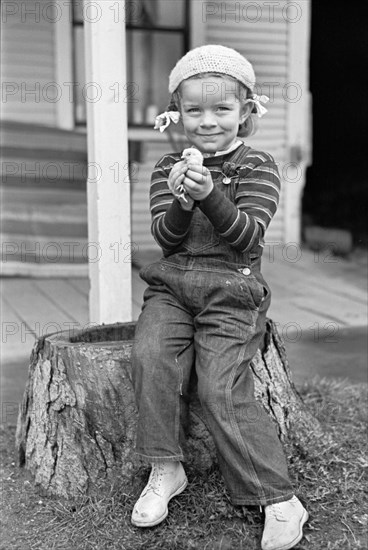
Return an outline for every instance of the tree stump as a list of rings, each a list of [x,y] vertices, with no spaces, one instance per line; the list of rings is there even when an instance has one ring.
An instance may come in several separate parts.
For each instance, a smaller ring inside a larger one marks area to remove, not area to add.
[[[19,413],[16,440],[20,465],[25,467],[33,474],[35,481],[46,493],[67,497],[95,494],[107,487],[117,479],[130,480],[137,466],[137,460],[133,452],[137,413],[131,379],[131,365],[130,360],[135,328],[134,322],[94,327],[84,331],[62,332],[42,337],[36,342],[31,355],[28,379]],[[317,421],[309,412],[292,383],[284,345],[272,320],[267,320],[264,350],[258,351],[251,364],[254,375],[256,396],[274,421],[282,441],[291,440],[303,450],[310,446],[310,434],[323,434]],[[213,442],[201,418],[201,409],[194,387],[190,407],[186,457],[201,472],[216,464],[216,455]]]

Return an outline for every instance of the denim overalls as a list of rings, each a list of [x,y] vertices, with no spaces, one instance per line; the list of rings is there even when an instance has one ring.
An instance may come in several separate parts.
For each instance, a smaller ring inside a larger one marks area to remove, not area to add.
[[[142,311],[137,324],[135,342],[132,353],[133,376],[138,414],[136,452],[145,462],[184,461],[182,445],[184,435],[181,421],[186,415],[191,370],[194,364],[198,381],[198,394],[202,407],[204,419],[215,442],[220,467],[233,504],[242,505],[265,505],[289,499],[293,493],[282,448],[274,427],[261,405],[255,401],[253,377],[249,364],[263,339],[266,313],[270,303],[270,291],[260,272],[261,247],[251,253],[242,254],[230,246],[216,231],[200,209],[196,207],[186,240],[170,255],[142,269],[139,276],[149,285],[145,292]],[[234,200],[238,172],[236,163],[221,166],[213,156],[205,164],[211,172],[214,183],[230,198]],[[231,184],[223,184],[224,174],[231,178]]]

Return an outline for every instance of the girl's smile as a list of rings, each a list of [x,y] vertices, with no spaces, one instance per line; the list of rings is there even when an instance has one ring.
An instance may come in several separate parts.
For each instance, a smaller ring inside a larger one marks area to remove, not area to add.
[[[230,80],[216,75],[200,78],[192,78],[182,82],[180,90],[182,118],[185,133],[189,141],[202,152],[211,153],[227,149],[236,141],[239,127],[249,115],[243,111],[242,105],[237,96],[237,84]]]

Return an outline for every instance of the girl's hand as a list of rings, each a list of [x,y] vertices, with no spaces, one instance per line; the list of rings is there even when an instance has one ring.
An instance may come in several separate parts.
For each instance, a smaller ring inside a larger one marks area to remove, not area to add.
[[[184,193],[185,190],[183,186],[185,175],[188,169],[187,163],[184,161],[178,161],[173,167],[169,175],[168,182],[168,186],[173,195],[178,198],[181,206],[185,210],[192,210],[193,208],[194,200],[186,193]]]
[[[200,201],[205,199],[211,192],[214,186],[211,175],[208,169],[198,164],[193,164],[189,163],[187,167],[187,171],[184,177],[183,183],[186,190],[189,194],[192,199],[196,201]]]

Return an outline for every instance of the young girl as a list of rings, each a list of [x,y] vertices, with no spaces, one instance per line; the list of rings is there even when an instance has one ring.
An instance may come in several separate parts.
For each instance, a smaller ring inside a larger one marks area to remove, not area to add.
[[[152,464],[150,478],[133,510],[131,523],[140,527],[155,526],[167,517],[169,500],[183,491],[187,484],[184,467],[182,420],[186,412],[190,374],[194,364],[198,382],[198,393],[206,422],[216,446],[219,465],[234,505],[260,505],[265,507],[265,526],[261,544],[263,550],[290,549],[302,538],[302,526],[308,518],[307,512],[293,493],[282,448],[270,419],[260,405],[255,420],[253,379],[249,364],[264,336],[266,314],[270,303],[270,289],[260,273],[260,263],[266,230],[276,210],[279,198],[280,182],[277,168],[270,154],[248,148],[238,137],[250,135],[254,129],[254,113],[260,116],[267,111],[262,105],[268,98],[254,94],[255,76],[251,64],[235,50],[217,45],[195,48],[180,59],[170,74],[169,90],[172,95],[170,110],[156,119],[156,128],[165,129],[171,121],[181,119],[186,136],[193,148],[184,153],[167,154],[157,163],[152,176],[150,195],[153,235],[163,251],[163,258],[141,270],[140,275],[148,284],[138,325],[132,356],[135,393],[139,413],[136,450],[141,459]]]

